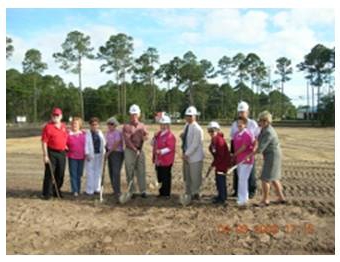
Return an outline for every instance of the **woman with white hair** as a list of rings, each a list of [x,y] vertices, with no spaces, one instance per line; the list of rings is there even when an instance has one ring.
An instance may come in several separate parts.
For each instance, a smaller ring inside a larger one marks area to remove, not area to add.
[[[276,132],[272,126],[272,115],[268,111],[264,111],[259,114],[259,119],[258,121],[261,128],[261,132],[258,138],[258,147],[255,153],[259,153],[263,154],[264,161],[263,166],[261,177],[262,183],[262,199],[259,206],[268,206],[270,202],[269,198],[270,186],[271,183],[274,187],[278,199],[276,203],[285,205],[286,201],[282,191],[282,186],[280,182],[281,174],[281,162],[282,156],[278,137]]]
[[[159,190],[159,197],[164,197],[168,199],[170,198],[171,190],[171,171],[174,160],[175,155],[176,139],[174,135],[170,130],[171,119],[167,116],[163,115],[159,121],[160,125],[160,131],[156,133],[151,143],[152,143],[153,149],[152,160],[155,165],[157,176],[158,182],[161,183],[161,187]]]

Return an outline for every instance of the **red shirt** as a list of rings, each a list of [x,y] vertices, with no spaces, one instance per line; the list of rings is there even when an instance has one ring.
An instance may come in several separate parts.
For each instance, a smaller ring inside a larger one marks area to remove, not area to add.
[[[154,163],[158,166],[170,166],[172,165],[174,161],[176,144],[176,139],[172,132],[168,130],[164,132],[160,131],[156,134],[154,138],[153,153],[153,159],[152,157],[153,163]],[[166,151],[162,153],[158,154],[155,152],[158,150],[163,150],[166,149]]]
[[[231,163],[231,159],[228,147],[225,141],[222,133],[217,133],[217,135],[212,138],[211,143],[209,147],[209,151],[210,151],[214,158],[214,160],[211,166],[215,167],[216,172],[226,172],[229,167],[230,169]]]
[[[62,151],[66,149],[67,138],[68,134],[67,135],[66,125],[62,122],[60,128],[56,127],[53,122],[48,122],[43,129],[42,133],[42,137],[41,140],[47,144],[47,147],[55,150]]]

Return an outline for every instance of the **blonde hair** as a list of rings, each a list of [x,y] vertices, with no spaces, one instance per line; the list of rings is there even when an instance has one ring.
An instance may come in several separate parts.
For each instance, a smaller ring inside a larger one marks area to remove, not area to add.
[[[79,123],[79,127],[81,130],[83,123],[82,118],[80,117],[73,117],[72,121],[70,122],[72,123],[76,121]]]
[[[268,111],[264,111],[260,113],[258,117],[260,121],[261,120],[265,120],[269,122],[270,123],[272,123],[272,116],[270,112]]]

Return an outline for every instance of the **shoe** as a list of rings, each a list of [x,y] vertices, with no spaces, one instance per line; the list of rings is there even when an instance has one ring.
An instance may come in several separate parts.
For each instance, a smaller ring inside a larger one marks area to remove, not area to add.
[[[58,197],[57,193],[53,193],[53,197],[58,198]],[[61,192],[59,192],[60,199],[61,198],[63,198],[63,196]]]
[[[99,195],[100,193],[100,191],[95,191],[94,193],[95,195]]]
[[[253,204],[257,207],[262,207],[260,208],[264,207],[267,207],[271,204],[266,202],[261,201],[259,204]]]
[[[274,204],[283,204],[283,205],[287,204],[287,200],[278,200],[276,201],[271,202]]]
[[[238,193],[236,192],[235,192],[230,196],[233,197],[237,197]]]
[[[51,196],[41,195],[41,199],[44,200],[50,200],[51,198]]]
[[[255,193],[251,193],[253,194],[249,194],[249,199],[253,199],[255,197]]]
[[[211,202],[214,204],[220,204],[224,205],[225,203],[226,202],[222,200],[217,198],[218,199],[215,199]]]
[[[199,194],[195,194],[192,196],[192,200],[200,200],[200,198]]]
[[[76,192],[74,192],[73,195],[74,197],[78,197],[80,195]]]
[[[147,198],[147,196],[146,192],[142,192],[141,197],[143,198]]]

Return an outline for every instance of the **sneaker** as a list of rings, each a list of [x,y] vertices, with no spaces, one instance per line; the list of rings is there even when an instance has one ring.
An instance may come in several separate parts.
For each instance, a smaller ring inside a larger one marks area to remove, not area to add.
[[[141,197],[143,198],[147,198],[147,196],[146,192],[142,192]]]
[[[76,192],[74,192],[73,196],[76,197],[78,197],[80,195]]]

